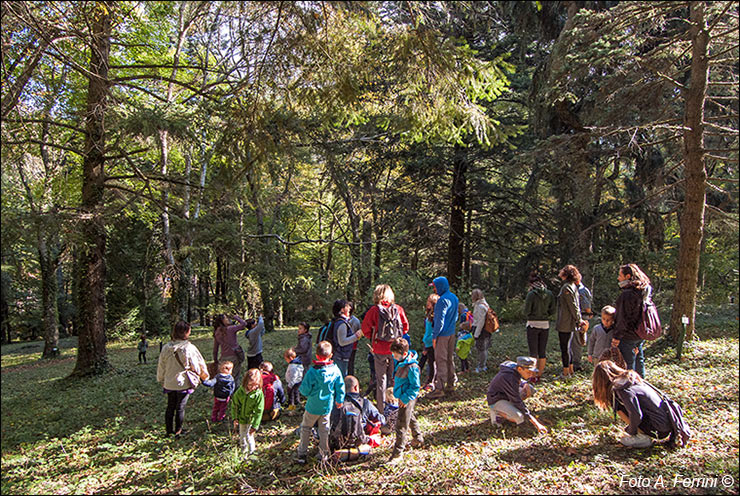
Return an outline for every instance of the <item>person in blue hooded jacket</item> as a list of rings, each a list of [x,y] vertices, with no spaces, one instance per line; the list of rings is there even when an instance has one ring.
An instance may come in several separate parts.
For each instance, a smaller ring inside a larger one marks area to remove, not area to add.
[[[426,397],[431,398],[442,398],[447,394],[454,391],[456,379],[454,362],[455,346],[455,329],[458,318],[458,297],[450,291],[448,280],[443,275],[434,279],[432,284],[439,297],[434,309],[433,343],[435,358],[435,390]]]
[[[417,353],[409,348],[408,341],[401,337],[394,340],[390,348],[395,363],[393,395],[399,402],[398,415],[395,428],[396,432],[396,439],[390,462],[400,460],[407,443],[408,431],[410,427],[413,438],[411,443],[412,447],[423,447],[423,437],[420,431],[416,417],[414,413],[414,409],[420,388],[420,370],[417,359]]]

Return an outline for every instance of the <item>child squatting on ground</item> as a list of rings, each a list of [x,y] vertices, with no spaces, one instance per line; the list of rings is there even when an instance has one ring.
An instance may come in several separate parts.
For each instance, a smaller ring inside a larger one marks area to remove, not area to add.
[[[231,406],[231,414],[234,421],[234,425],[239,427],[240,444],[245,458],[255,451],[255,434],[260,424],[264,409],[264,395],[262,389],[262,372],[258,369],[254,368],[248,370],[243,379],[241,385],[234,394]]]
[[[305,464],[307,460],[307,452],[312,428],[318,421],[319,443],[319,451],[322,462],[328,462],[330,454],[329,445],[330,416],[334,403],[337,408],[341,408],[345,399],[345,385],[340,369],[332,362],[332,345],[327,341],[322,341],[317,345],[316,358],[304,377],[299,390],[307,399],[300,431],[300,443],[297,450],[295,461],[301,464]]]
[[[396,363],[394,377],[393,395],[398,399],[399,405],[398,416],[395,428],[396,434],[395,446],[391,455],[390,461],[395,463],[400,460],[407,443],[407,435],[410,427],[413,438],[411,443],[412,447],[423,447],[423,437],[421,433],[415,416],[414,409],[420,388],[420,370],[418,365],[416,352],[409,349],[408,341],[403,338],[396,338],[389,348]]]
[[[212,387],[214,392],[214,400],[211,418],[211,422],[222,422],[225,418],[227,406],[236,387],[234,379],[232,375],[233,365],[231,361],[226,360],[218,363],[218,367],[219,373],[213,378],[203,381],[203,386]]]
[[[529,411],[524,403],[523,399],[533,395],[533,387],[529,384],[522,384],[522,379],[526,381],[537,375],[536,362],[535,358],[519,356],[515,362],[508,361],[501,363],[499,372],[492,380],[488,387],[487,398],[492,424],[499,427],[504,419],[521,425],[526,418],[532,423],[539,433],[544,434],[547,430]]]

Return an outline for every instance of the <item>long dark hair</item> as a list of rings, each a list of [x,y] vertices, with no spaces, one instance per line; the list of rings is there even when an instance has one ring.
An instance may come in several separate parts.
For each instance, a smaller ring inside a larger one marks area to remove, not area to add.
[[[610,360],[605,360],[600,362],[595,366],[592,378],[592,383],[594,402],[601,410],[606,410],[612,406],[612,393],[615,380],[623,377],[633,383],[642,383],[641,377],[634,370],[627,370],[619,366]]]
[[[213,326],[214,324],[214,338],[221,338],[225,333],[225,329],[227,325],[226,320],[227,318],[225,314],[218,314],[214,316]]]
[[[631,263],[620,266],[620,272],[625,275],[629,275],[632,286],[638,289],[643,290],[651,284],[649,277],[635,264]]]

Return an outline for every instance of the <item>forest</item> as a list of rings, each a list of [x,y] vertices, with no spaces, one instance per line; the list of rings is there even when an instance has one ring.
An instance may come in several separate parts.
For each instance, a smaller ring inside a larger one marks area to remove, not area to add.
[[[578,265],[597,302],[613,301],[618,264],[638,262],[654,281],[659,305],[672,314],[671,329],[687,314],[693,329],[696,303],[726,303],[738,294],[738,61],[737,6],[727,2],[10,2],[3,4],[2,187],[2,341],[43,338],[50,357],[60,335],[81,336],[78,374],[106,369],[105,340],[167,333],[177,318],[208,325],[210,316],[222,310],[265,315],[268,330],[289,323],[326,320],[332,300],[341,296],[367,304],[375,283],[389,282],[409,308],[421,308],[425,285],[436,275],[446,274],[460,294],[475,286],[487,291],[505,320],[517,320],[527,276],[534,268],[552,278],[566,262]]]
[[[554,292],[559,288],[558,270],[566,264],[577,265],[598,309],[616,300],[619,265],[636,262],[651,279],[669,345],[700,342],[702,323],[736,311],[740,284],[738,167],[740,44],[736,1],[668,1],[99,1],[2,1],[1,336],[4,350],[14,343],[40,342],[27,363],[71,361],[64,379],[95,378],[106,381],[126,367],[115,355],[143,335],[164,342],[179,319],[210,330],[214,314],[225,313],[264,318],[268,338],[305,321],[317,325],[330,318],[333,300],[344,298],[366,309],[376,284],[390,284],[410,318],[412,342],[420,341],[424,306],[432,279],[443,274],[466,304],[472,288],[481,288],[505,327],[524,327],[523,304],[530,272],[539,271]],[[737,318],[728,317],[730,347],[737,347]],[[9,468],[5,447],[15,443],[3,429],[3,471]],[[3,355],[3,368],[20,365]],[[118,492],[124,485],[91,488]],[[3,475],[3,491],[16,490]],[[737,436],[728,447],[737,455]]]

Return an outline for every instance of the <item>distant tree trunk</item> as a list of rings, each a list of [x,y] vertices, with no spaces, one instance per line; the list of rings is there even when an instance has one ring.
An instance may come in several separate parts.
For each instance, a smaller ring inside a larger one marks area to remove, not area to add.
[[[465,230],[466,192],[466,186],[467,158],[465,149],[456,144],[454,151],[453,162],[453,179],[451,191],[450,225],[448,249],[448,276],[451,286],[459,287],[463,270]]]
[[[372,282],[372,264],[371,260],[372,252],[372,221],[364,220],[362,223],[362,242],[363,242],[361,250],[361,274],[359,292],[359,298],[362,298],[368,291]]]
[[[274,328],[275,313],[274,302],[273,287],[271,279],[271,273],[272,269],[271,260],[272,247],[269,245],[270,241],[266,238],[260,237],[260,241],[263,246],[262,269],[263,272],[260,278],[260,290],[263,307],[264,321],[266,332],[272,332]],[[257,206],[256,210],[257,226],[257,234],[261,236],[264,235],[264,213],[261,207]]]
[[[41,276],[42,298],[42,310],[44,331],[43,331],[45,343],[42,358],[53,358],[58,355],[59,333],[59,320],[57,296],[58,296],[58,281],[56,272],[59,265],[59,258],[60,250],[52,243],[51,247],[42,234],[39,234],[39,242],[38,251]]]
[[[95,12],[91,27],[92,31],[89,78],[85,118],[86,124],[83,165],[80,233],[83,241],[78,250],[80,259],[80,323],[77,361],[72,376],[83,376],[101,373],[111,368],[107,358],[105,324],[105,254],[106,236],[102,209],[104,198],[105,131],[104,118],[107,106],[108,86],[108,70],[111,30],[111,13],[115,6],[112,2],[102,2]]]
[[[703,234],[705,202],[707,179],[703,147],[704,135],[704,108],[709,71],[708,66],[708,53],[709,35],[704,16],[705,2],[690,2],[690,8],[692,51],[689,87],[685,91],[684,141],[685,183],[685,198],[680,218],[680,241],[677,265],[677,281],[670,323],[671,334],[675,337],[681,326],[681,317],[685,314],[689,319],[685,339],[690,340],[695,329],[696,298],[701,245]]]
[[[4,343],[5,342],[10,343],[12,339],[10,322],[9,321],[9,305],[7,301],[7,297],[5,292],[3,289],[0,293],[0,337]]]
[[[471,273],[470,269],[471,265],[471,246],[472,214],[472,210],[468,209],[466,213],[466,224],[464,246],[463,272],[464,276],[464,280],[467,285],[470,285],[471,277]]]

